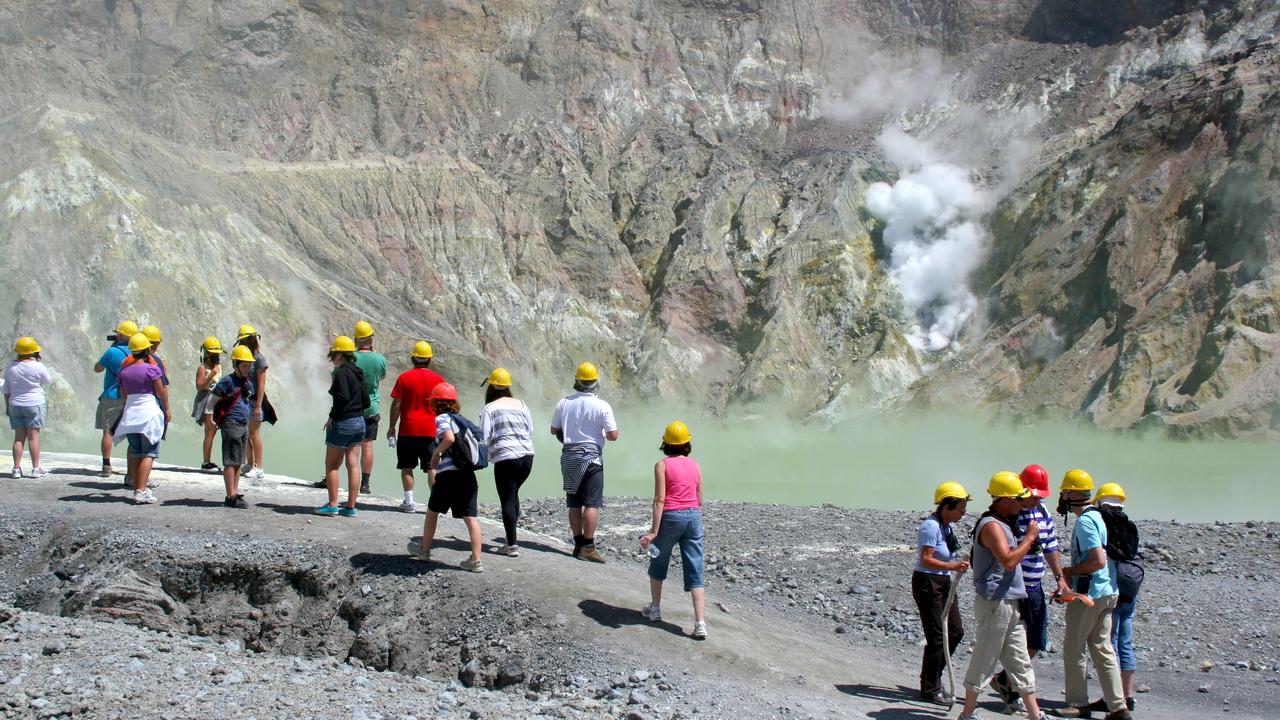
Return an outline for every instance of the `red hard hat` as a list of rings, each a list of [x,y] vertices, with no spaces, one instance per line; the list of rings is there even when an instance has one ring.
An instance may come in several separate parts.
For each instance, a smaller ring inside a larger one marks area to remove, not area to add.
[[[456,401],[458,398],[455,386],[445,381],[434,386],[430,395],[430,400],[449,400]]]
[[[1023,469],[1020,474],[1020,478],[1024,486],[1039,498],[1046,498],[1050,495],[1048,474],[1046,469],[1042,466],[1037,464],[1032,464]]]

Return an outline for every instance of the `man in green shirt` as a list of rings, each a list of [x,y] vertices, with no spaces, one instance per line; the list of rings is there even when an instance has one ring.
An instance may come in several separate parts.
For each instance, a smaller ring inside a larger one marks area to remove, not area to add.
[[[369,484],[374,462],[374,442],[377,437],[380,417],[380,400],[379,387],[386,375],[387,367],[386,358],[373,350],[373,341],[374,329],[370,323],[362,320],[355,324],[354,335],[357,351],[355,355],[355,363],[363,373],[367,392],[370,402],[365,414],[366,431],[361,446],[361,456],[362,474],[361,493],[370,493]]]

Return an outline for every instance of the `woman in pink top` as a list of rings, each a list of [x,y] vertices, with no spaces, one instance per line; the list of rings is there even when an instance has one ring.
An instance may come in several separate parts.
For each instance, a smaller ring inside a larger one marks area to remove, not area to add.
[[[666,577],[673,549],[678,544],[680,548],[685,592],[691,592],[695,623],[692,638],[706,640],[705,597],[703,577],[704,534],[701,517],[702,487],[700,470],[697,464],[689,455],[691,451],[691,436],[686,425],[678,420],[668,425],[664,433],[661,448],[666,457],[655,465],[655,490],[651,531],[640,538],[641,546],[648,550],[651,558],[648,571],[650,578],[651,603],[640,612],[653,623],[661,620],[660,606],[663,583]]]

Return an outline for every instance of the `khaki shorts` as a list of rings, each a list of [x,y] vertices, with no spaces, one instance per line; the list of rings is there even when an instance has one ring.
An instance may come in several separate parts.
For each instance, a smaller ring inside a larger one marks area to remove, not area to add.
[[[101,398],[98,402],[95,417],[95,429],[111,431],[120,420],[125,406],[125,400],[118,398]]]

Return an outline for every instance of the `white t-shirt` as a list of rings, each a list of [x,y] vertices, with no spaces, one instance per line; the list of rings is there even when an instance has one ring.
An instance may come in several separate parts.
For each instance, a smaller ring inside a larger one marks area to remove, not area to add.
[[[447,432],[452,432],[456,435],[459,431],[457,423],[453,420],[452,415],[445,413],[436,416],[436,437],[437,443],[442,442]],[[456,467],[452,459],[452,445],[441,454],[436,470],[437,473],[456,470]]]
[[[603,451],[606,441],[606,434],[618,429],[612,408],[606,401],[589,392],[577,392],[559,401],[553,415],[551,426],[562,430],[564,444],[573,444],[589,442],[594,443]]]
[[[4,375],[4,393],[10,395],[10,405],[22,407],[42,407],[46,401],[44,387],[52,383],[52,376],[41,361],[14,361],[7,368]]]

